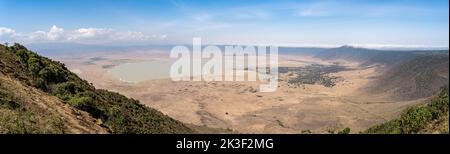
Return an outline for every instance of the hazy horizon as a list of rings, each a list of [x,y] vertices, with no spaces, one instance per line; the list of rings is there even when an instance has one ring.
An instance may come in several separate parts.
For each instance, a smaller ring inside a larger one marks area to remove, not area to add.
[[[204,44],[256,44],[298,47],[335,47],[345,45],[368,48],[449,48],[449,14],[448,1],[444,0],[422,1],[404,1],[400,0],[390,1],[292,1],[288,0],[278,1],[265,0],[261,1],[205,1],[201,0],[187,1],[182,0],[158,1],[60,1],[43,0],[38,3],[29,3],[25,0],[2,0],[0,4],[0,42],[17,42],[26,44],[59,43],[99,45],[145,45],[190,44],[193,37],[202,37]]]

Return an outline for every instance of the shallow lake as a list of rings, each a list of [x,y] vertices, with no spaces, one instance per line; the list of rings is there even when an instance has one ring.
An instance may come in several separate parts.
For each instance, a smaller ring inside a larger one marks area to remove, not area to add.
[[[155,61],[150,61],[131,63],[127,63],[112,67],[112,68],[108,69],[109,74],[113,77],[125,82],[130,82],[134,83],[149,80],[166,79],[170,79],[170,70],[171,66],[175,61],[167,61],[153,60]],[[233,71],[229,71],[223,70],[225,75],[230,73],[233,74]],[[202,61],[202,66],[208,61],[204,59]],[[203,74],[194,74],[191,76],[200,76]],[[247,70],[239,70],[244,72]],[[238,69],[234,71],[239,71]],[[192,69],[191,72],[192,74]]]
[[[165,79],[170,78],[170,68],[172,64],[172,61],[146,61],[144,62],[131,63],[127,63],[117,66],[116,66],[108,70],[109,74],[112,76],[125,82],[139,82],[149,80],[161,79]]]

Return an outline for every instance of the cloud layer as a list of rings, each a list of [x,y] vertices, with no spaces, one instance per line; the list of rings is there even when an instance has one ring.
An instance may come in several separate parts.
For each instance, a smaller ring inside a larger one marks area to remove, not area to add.
[[[67,31],[60,27],[53,25],[48,31],[44,31],[40,30],[29,33],[24,33],[18,32],[13,29],[5,27],[0,27],[0,41],[5,42],[13,42],[32,43],[55,42],[63,42],[82,43],[91,44],[123,42],[146,43],[152,43],[152,41],[161,41],[166,39],[167,35],[164,34],[160,35],[153,34],[151,35],[145,34],[141,32],[129,31],[119,31],[114,29],[108,28],[81,28]]]

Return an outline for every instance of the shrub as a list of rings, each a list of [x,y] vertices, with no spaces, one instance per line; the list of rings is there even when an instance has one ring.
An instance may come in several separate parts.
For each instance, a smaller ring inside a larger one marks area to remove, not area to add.
[[[185,126],[181,123],[153,109],[146,107],[135,100],[126,97],[117,93],[111,92],[104,90],[96,90],[94,86],[90,85],[87,81],[80,79],[76,74],[72,73],[61,63],[41,56],[27,49],[18,43],[10,47],[6,47],[6,51],[11,55],[11,70],[3,71],[25,83],[31,85],[60,98],[66,103],[79,109],[87,112],[95,118],[101,119],[104,125],[110,129],[114,133],[189,133],[193,131]],[[57,132],[63,132],[63,127],[60,120],[54,118],[53,122]],[[2,63],[0,63],[0,67],[3,67]],[[1,104],[6,104],[3,100]]]
[[[448,87],[445,87],[439,95],[439,97],[432,99],[431,103],[428,106],[433,116],[433,119],[437,119],[439,117],[446,115],[448,115],[449,109],[449,98]]]
[[[50,125],[52,129],[52,132],[63,134],[65,133],[66,125],[65,127],[66,120],[64,118],[60,117],[53,116],[51,117],[46,121],[50,124]]]
[[[68,102],[70,105],[80,109],[84,108],[90,105],[91,103],[92,105],[93,99],[89,97],[85,97],[75,96],[76,97],[71,97],[69,101]]]
[[[18,49],[20,50],[16,50],[15,53],[18,57],[21,62],[26,63],[28,59],[28,51],[25,49]]]
[[[448,116],[449,112],[449,107],[448,86],[441,91],[439,95],[434,97],[428,105],[424,106],[415,106],[410,108],[405,111],[407,112],[402,113],[399,119],[392,120],[380,125],[374,126],[365,131],[365,133],[380,133],[384,134],[391,133],[397,134],[401,133],[405,134],[418,133],[420,132],[435,121],[440,120]]]
[[[401,115],[400,120],[401,125],[404,133],[417,133],[420,129],[424,128],[427,123],[431,120],[432,116],[431,111],[424,107],[413,107],[409,109],[408,109],[406,113]]]
[[[41,78],[37,78],[37,79],[33,81],[35,86],[40,89],[44,90],[45,91],[49,90],[48,89],[47,83]]]
[[[337,133],[339,134],[349,134],[351,131],[351,129],[347,127],[348,128],[345,128],[342,130]]]
[[[29,72],[30,70],[33,75],[37,75],[42,68],[40,61],[34,56],[33,56],[31,57],[30,57],[27,61]]]
[[[76,93],[78,90],[78,88],[77,88],[75,83],[73,82],[62,82],[64,83],[60,83],[55,86],[53,90],[54,95],[67,95],[76,94]]]

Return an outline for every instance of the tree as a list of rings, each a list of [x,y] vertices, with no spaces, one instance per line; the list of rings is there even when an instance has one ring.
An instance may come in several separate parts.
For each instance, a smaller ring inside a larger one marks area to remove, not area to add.
[[[351,131],[351,129],[347,127],[342,130],[337,133],[339,134],[349,134]]]
[[[37,75],[42,68],[42,66],[39,60],[39,59],[34,56],[31,56],[27,61],[28,65],[28,69],[34,74],[32,75]]]
[[[54,90],[53,90],[55,95],[70,95],[75,94],[78,90],[78,89],[75,84],[74,82],[62,82],[64,83],[60,83],[55,86]]]
[[[400,122],[402,127],[403,133],[415,133],[417,132],[421,129],[429,122],[432,117],[432,115],[430,111],[427,108],[423,107],[411,107],[413,108],[408,109],[406,113],[402,115],[401,114]]]
[[[39,77],[43,78],[46,82],[51,83],[58,83],[66,81],[66,78],[63,72],[55,66],[53,65],[48,65],[48,66],[39,71],[38,76],[39,74]]]

